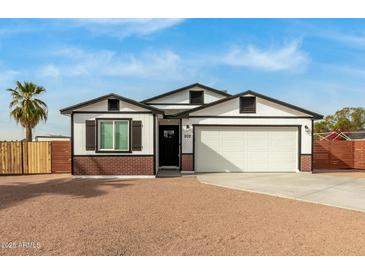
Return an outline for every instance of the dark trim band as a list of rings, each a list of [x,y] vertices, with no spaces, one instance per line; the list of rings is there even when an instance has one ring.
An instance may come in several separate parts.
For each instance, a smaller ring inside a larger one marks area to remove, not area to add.
[[[314,152],[314,120],[312,120],[311,127],[311,139],[312,137],[311,142],[311,170],[313,173],[314,162],[313,164],[314,158],[313,154]]]
[[[153,154],[154,152],[153,157],[153,171],[155,176],[157,174],[156,169],[156,164],[157,158],[156,160],[157,155],[156,150],[156,114],[154,114],[153,117]]]
[[[72,111],[73,114],[152,114],[150,115],[154,114],[153,112],[149,111]]]
[[[71,174],[74,175],[74,160],[73,162],[74,156],[74,117],[72,112],[71,114]]]
[[[301,157],[302,153],[301,155],[302,139],[302,125],[301,125],[299,126],[298,127],[298,170],[301,171]]]
[[[181,106],[200,106],[205,104],[199,104],[183,103],[144,103],[147,105],[162,105],[162,106],[166,105]]]
[[[313,119],[313,117],[309,116],[246,116],[221,116],[208,115],[204,116],[189,116],[188,119],[195,118],[227,118],[240,119],[238,118],[245,119],[286,119]]]
[[[181,172],[182,169],[182,120],[180,117],[179,121],[180,119],[179,126],[179,168]]]
[[[214,126],[231,127],[301,127],[301,125],[292,125],[284,124],[266,125],[261,125],[255,124],[251,125],[245,124],[192,124],[192,126]]]

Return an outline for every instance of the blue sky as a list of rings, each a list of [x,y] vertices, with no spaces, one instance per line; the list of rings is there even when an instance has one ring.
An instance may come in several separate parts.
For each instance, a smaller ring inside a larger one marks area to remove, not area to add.
[[[69,134],[69,119],[59,114],[59,109],[112,91],[136,100],[141,100],[197,81],[234,94],[249,89],[254,90],[326,115],[346,106],[364,106],[365,98],[365,20],[355,19],[254,19],[109,19],[0,19],[0,115],[1,139],[14,140],[24,137],[23,130],[9,116],[8,105],[11,98],[5,90],[15,85],[15,80],[32,81],[47,88],[47,94],[42,98],[49,105],[49,118],[46,124],[41,122],[35,130],[35,135],[54,134]]]

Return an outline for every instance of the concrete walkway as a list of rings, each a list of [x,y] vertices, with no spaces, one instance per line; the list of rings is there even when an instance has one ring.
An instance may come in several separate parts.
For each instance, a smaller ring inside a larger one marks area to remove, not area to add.
[[[200,182],[228,188],[265,194],[327,205],[361,211],[365,212],[365,178],[356,178],[344,176],[339,176],[319,174],[301,173],[223,173],[212,173],[208,174],[200,174],[197,176]]]

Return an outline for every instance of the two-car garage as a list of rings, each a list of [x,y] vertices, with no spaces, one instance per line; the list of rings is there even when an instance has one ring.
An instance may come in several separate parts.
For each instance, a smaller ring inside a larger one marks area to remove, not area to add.
[[[316,113],[252,91],[247,91],[178,114],[182,122],[182,170],[201,172],[303,172],[312,171],[313,129],[315,120],[322,119],[322,115]]]
[[[294,172],[298,170],[298,161],[300,138],[300,127],[296,126],[255,126],[203,125],[196,125],[194,129],[194,164],[196,172]]]

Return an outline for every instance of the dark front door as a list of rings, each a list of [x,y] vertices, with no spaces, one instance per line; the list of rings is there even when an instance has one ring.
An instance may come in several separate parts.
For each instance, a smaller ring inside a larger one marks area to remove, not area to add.
[[[159,130],[159,166],[179,166],[179,125],[160,125]]]

